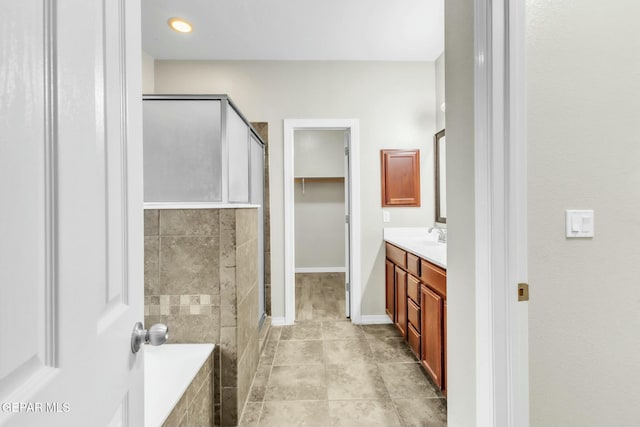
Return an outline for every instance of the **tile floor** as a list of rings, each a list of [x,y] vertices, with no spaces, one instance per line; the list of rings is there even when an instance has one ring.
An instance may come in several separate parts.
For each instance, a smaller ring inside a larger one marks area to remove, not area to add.
[[[393,325],[353,325],[342,317],[334,315],[338,305],[313,299],[307,303],[306,320],[297,321],[293,326],[273,327],[267,340],[241,421],[240,426],[276,426],[280,427],[299,426],[370,426],[446,426],[446,401],[429,380],[401,336]],[[321,282],[316,276],[304,279]],[[336,284],[333,294],[339,294]],[[331,281],[339,284],[339,278]]]
[[[296,289],[296,321],[317,320],[345,320],[345,273],[299,273],[295,275]]]

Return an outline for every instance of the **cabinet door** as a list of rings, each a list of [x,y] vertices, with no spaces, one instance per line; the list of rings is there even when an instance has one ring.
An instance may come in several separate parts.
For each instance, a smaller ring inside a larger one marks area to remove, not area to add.
[[[445,299],[444,303],[443,320],[443,341],[444,345],[443,352],[444,353],[443,360],[443,364],[444,366],[442,375],[444,380],[442,388],[446,396],[447,384],[448,380],[447,375],[447,320],[447,302]]]
[[[393,263],[386,259],[385,267],[386,275],[385,283],[386,307],[386,312],[395,324],[395,301],[394,297],[395,293],[395,267]]]
[[[420,207],[420,159],[419,150],[381,150],[381,175],[382,207],[399,206],[407,206]]]
[[[439,388],[443,386],[442,376],[443,370],[443,329],[442,325],[443,315],[443,299],[424,285],[421,288],[421,313],[422,317],[421,334],[422,343],[421,350],[421,362]]]
[[[406,290],[407,286],[407,273],[403,270],[395,266],[395,311],[396,325],[403,337],[406,338],[407,330],[407,294]]]

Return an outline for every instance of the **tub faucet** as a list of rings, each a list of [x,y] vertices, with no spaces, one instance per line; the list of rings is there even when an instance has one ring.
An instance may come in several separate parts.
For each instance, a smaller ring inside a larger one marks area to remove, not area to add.
[[[438,242],[442,243],[446,243],[447,239],[447,238],[446,234],[444,230],[438,227],[432,227],[428,229],[429,233],[432,233],[435,229],[439,234]]]

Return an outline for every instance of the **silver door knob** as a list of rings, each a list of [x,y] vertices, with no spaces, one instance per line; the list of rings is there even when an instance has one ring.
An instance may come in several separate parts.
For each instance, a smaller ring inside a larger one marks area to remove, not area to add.
[[[149,344],[156,346],[164,344],[168,338],[168,326],[159,323],[146,330],[141,322],[137,322],[134,326],[131,337],[131,350],[134,354],[139,351],[142,343]]]

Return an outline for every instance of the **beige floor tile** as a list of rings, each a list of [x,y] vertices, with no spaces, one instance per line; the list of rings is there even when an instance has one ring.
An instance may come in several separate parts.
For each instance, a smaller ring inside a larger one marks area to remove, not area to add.
[[[355,339],[353,340],[328,340],[324,341],[324,351],[326,364],[360,363],[373,362],[374,358],[367,340],[362,339],[362,340]]]
[[[371,399],[377,399],[390,398],[378,367],[376,364],[356,364],[328,365],[326,369],[328,396],[329,400]]]
[[[365,334],[367,338],[371,338],[375,337],[380,338],[389,337],[400,338],[401,335],[397,328],[392,324],[376,324],[374,325],[361,325],[360,327]]]
[[[295,365],[310,365],[323,364],[324,362],[323,351],[323,345],[322,341],[280,341],[276,353],[273,364],[274,366]]]
[[[296,325],[291,326],[273,327],[265,345],[240,425],[244,427],[269,426],[287,427],[300,426],[367,426],[446,427],[446,401],[425,374],[393,324],[356,326],[344,318],[344,276],[340,274],[296,274],[297,289]]]
[[[326,340],[331,339],[362,339],[366,337],[360,326],[352,324],[349,320],[344,321],[326,321],[322,322],[322,338]]]
[[[238,427],[257,427],[262,408],[262,403],[254,403],[248,402],[245,407],[243,414]]]
[[[327,391],[324,366],[320,365],[302,365],[300,366],[274,366],[270,377],[268,383],[265,395],[265,401],[286,400],[327,400]]]
[[[293,325],[283,326],[281,329],[280,341],[290,340],[319,340],[322,338],[321,325],[319,322],[301,322]]]
[[[404,426],[409,427],[446,427],[447,423],[447,411],[446,400],[442,398],[434,398],[432,399],[395,399],[394,403],[399,413]]]
[[[392,401],[389,399],[385,400],[363,400],[341,401],[329,401],[329,410],[332,427],[400,427],[401,424]]]
[[[403,338],[390,338],[386,337],[384,338],[367,339],[368,342],[376,362],[381,363],[392,363],[409,362],[407,363],[417,362],[417,359],[411,351]]]
[[[329,426],[329,410],[327,401],[296,401],[294,402],[265,402],[262,411],[259,423],[259,427],[325,427]]]
[[[386,363],[382,364],[378,364],[382,376],[390,396],[394,399],[409,399],[416,398],[420,399],[427,398],[440,397],[439,393],[428,379],[420,367],[418,363]]]

